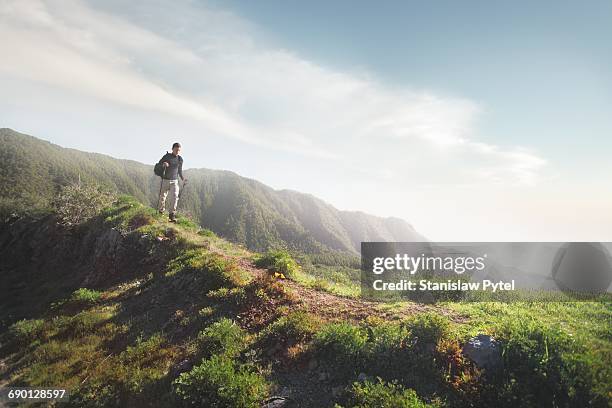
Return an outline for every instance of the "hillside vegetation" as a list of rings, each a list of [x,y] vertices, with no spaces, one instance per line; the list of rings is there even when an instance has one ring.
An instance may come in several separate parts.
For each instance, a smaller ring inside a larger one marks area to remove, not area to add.
[[[182,216],[177,225],[168,223],[152,209],[125,195],[98,215],[75,225],[58,224],[54,213],[39,219],[26,217],[11,220],[0,228],[0,255],[5,261],[0,268],[0,386],[65,386],[71,393],[67,406],[152,406],[255,407],[282,400],[286,407],[548,407],[609,406],[612,362],[610,327],[612,313],[609,304],[591,302],[555,304],[514,304],[482,303],[429,306],[411,303],[379,304],[335,295],[298,284],[292,277],[300,274],[300,265],[287,252],[275,251],[258,254],[226,241]],[[461,346],[476,333],[490,333],[502,343],[504,367],[493,373],[478,367],[462,354]]]
[[[184,173],[190,182],[181,197],[180,209],[203,227],[209,229],[233,242],[242,244],[253,251],[284,247],[307,254],[330,254],[337,257],[340,253],[350,258],[358,254],[361,241],[410,241],[423,239],[407,222],[396,218],[381,218],[359,212],[341,211],[311,195],[285,190],[277,191],[263,184],[228,171],[201,169],[189,169]],[[45,212],[61,187],[80,181],[104,186],[111,191],[133,196],[146,205],[156,205],[160,179],[153,174],[153,163],[147,165],[133,161],[116,159],[105,155],[69,149],[5,128],[0,130],[0,169],[4,179],[0,186],[0,217],[14,211]],[[186,166],[198,152],[185,151]],[[163,150],[160,146],[160,158]]]

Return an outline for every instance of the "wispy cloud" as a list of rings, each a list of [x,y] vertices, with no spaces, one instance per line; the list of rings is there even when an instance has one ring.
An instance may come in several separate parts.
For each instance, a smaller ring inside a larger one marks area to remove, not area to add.
[[[110,10],[102,11],[80,1],[6,1],[0,4],[0,52],[4,56],[0,75],[36,81],[110,102],[192,120],[206,132],[247,143],[324,160],[333,160],[345,167],[385,179],[399,178],[418,183],[502,183],[535,184],[547,161],[528,149],[518,146],[503,147],[484,143],[474,138],[481,107],[468,99],[446,96],[423,90],[395,89],[376,81],[375,76],[338,71],[308,60],[290,51],[267,44],[256,28],[232,14],[187,2],[173,2],[171,10],[149,5],[149,21],[135,21]]]

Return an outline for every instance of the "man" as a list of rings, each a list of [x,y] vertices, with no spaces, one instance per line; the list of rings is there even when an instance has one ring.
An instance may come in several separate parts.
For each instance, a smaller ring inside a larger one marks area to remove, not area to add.
[[[170,194],[170,203],[169,218],[171,222],[176,222],[176,212],[179,196],[179,185],[178,178],[180,177],[184,183],[188,180],[183,176],[182,171],[183,159],[179,154],[181,150],[181,146],[179,142],[172,144],[172,153],[166,153],[160,160],[165,169],[162,179],[161,194],[159,202],[159,211],[162,215],[165,211],[165,203],[169,192]]]

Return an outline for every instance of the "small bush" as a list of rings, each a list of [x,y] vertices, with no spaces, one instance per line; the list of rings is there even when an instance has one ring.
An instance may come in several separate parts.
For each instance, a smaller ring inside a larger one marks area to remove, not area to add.
[[[211,299],[221,300],[232,305],[237,306],[243,303],[246,299],[246,293],[244,287],[238,287],[230,288],[222,287],[216,290],[212,290],[207,293],[207,297]]]
[[[143,364],[154,356],[160,349],[164,345],[166,341],[163,335],[157,333],[145,340],[143,337],[138,337],[134,345],[126,347],[128,348],[120,354],[120,361],[126,365],[133,364]]]
[[[446,317],[434,312],[430,312],[426,313],[422,313],[417,315],[406,323],[406,326],[410,332],[411,336],[419,346],[433,345],[434,346],[442,339],[449,337],[451,331],[450,322]]]
[[[176,396],[187,406],[220,407],[253,408],[258,407],[267,395],[268,387],[266,381],[261,375],[254,373],[243,367],[237,367],[231,360],[224,356],[215,355],[194,368],[190,371],[182,374],[173,382]]]
[[[193,249],[185,251],[169,262],[166,274],[170,276],[178,273],[190,275],[186,278],[191,286],[197,281],[202,281],[209,289],[217,289],[224,286],[240,286],[245,284],[248,280],[248,275],[236,265],[235,261],[224,258],[217,254],[199,249]]]
[[[110,192],[105,190],[101,187],[96,185],[82,184],[78,183],[65,186],[61,189],[54,201],[54,207],[57,213],[59,221],[66,225],[73,225],[81,223],[98,214],[105,208],[113,203],[115,196]]]
[[[324,326],[320,332],[315,335],[313,343],[314,349],[317,355],[323,360],[336,365],[340,371],[343,371],[345,375],[351,375],[361,367],[362,351],[368,338],[367,334],[362,328],[346,323],[333,323]]]
[[[574,339],[558,327],[545,326],[533,321],[508,322],[495,329],[494,335],[501,340],[504,369],[502,374],[494,378],[487,384],[488,394],[487,399],[506,401],[501,406],[515,406],[520,403],[524,406],[534,407],[545,406],[608,406],[606,392],[596,393],[598,383],[605,380],[605,373],[610,367],[602,367],[597,361],[589,360],[584,352],[576,343]]]
[[[212,231],[209,229],[204,228],[198,231],[198,235],[208,237],[216,237],[216,234]]]
[[[267,342],[281,342],[285,343],[291,339],[298,342],[306,340],[313,336],[320,324],[319,320],[307,312],[303,311],[294,311],[280,318],[268,326],[262,334],[263,339]]]
[[[72,301],[85,303],[92,304],[98,301],[102,297],[102,292],[91,289],[83,288],[79,288],[72,293],[71,299]]]
[[[33,319],[29,320],[25,319],[17,322],[10,326],[9,331],[13,340],[21,344],[27,344],[31,342],[40,336],[43,332],[44,320],[40,319]]]
[[[207,355],[222,354],[230,358],[235,357],[241,353],[248,344],[248,336],[246,332],[231,319],[223,318],[199,333],[198,338],[198,344],[200,349]]]
[[[395,382],[387,383],[378,378],[378,382],[374,383],[367,381],[363,383],[355,382],[350,391],[346,406],[356,408],[368,408],[372,407],[389,408],[424,408],[438,406],[425,403],[418,396],[414,390],[405,388]]]
[[[259,256],[255,260],[255,265],[261,268],[265,268],[272,272],[282,273],[287,277],[291,278],[299,268],[299,266],[296,262],[286,250],[271,250]]]

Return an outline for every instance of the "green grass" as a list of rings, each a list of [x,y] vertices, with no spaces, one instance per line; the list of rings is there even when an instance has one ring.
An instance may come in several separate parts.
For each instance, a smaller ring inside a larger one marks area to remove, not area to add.
[[[100,300],[101,296],[102,296],[102,292],[96,290],[84,288],[80,288],[72,293],[71,300],[75,302],[80,302],[84,303],[93,304]]]
[[[347,407],[387,406],[391,407],[464,406],[536,407],[543,406],[607,406],[611,399],[612,309],[609,303],[597,302],[535,303],[523,302],[438,303],[437,307],[447,313],[417,311],[395,322],[369,318],[361,324],[324,321],[321,316],[293,307],[282,280],[256,280],[241,268],[237,258],[251,258],[251,252],[187,223],[175,225],[125,196],[99,220],[104,230],[117,227],[128,239],[149,235],[163,260],[161,275],[148,274],[128,279],[115,286],[92,289],[73,286],[54,300],[54,307],[13,323],[0,339],[2,357],[10,356],[10,385],[64,386],[72,389],[71,406],[167,406],[186,405],[256,407],[275,389],[292,383],[283,382],[283,372],[304,374],[304,389],[324,395],[332,406],[335,401]],[[322,290],[354,296],[358,293],[357,274],[349,261],[341,265],[309,264],[301,269],[287,252],[273,252],[257,258],[260,265],[274,271],[287,271],[292,279]],[[480,371],[461,355],[461,344],[478,333],[489,333],[502,343],[504,369],[498,374]],[[380,310],[399,311],[411,302],[380,304]],[[314,373],[301,373],[311,359],[318,361]],[[329,384],[316,381],[319,372],[331,373]],[[184,359],[192,363],[182,374],[174,370]],[[345,394],[332,398],[331,386],[343,389]],[[255,324],[245,323],[245,313],[254,315]],[[361,372],[367,376],[367,382],[355,382]],[[297,358],[285,358],[292,348]]]
[[[355,382],[352,386],[348,394],[346,407],[361,408],[379,407],[382,408],[430,408],[438,407],[438,404],[429,404],[422,401],[414,390],[405,388],[396,382],[384,382],[379,378],[377,382],[373,382],[367,381],[363,383]]]

